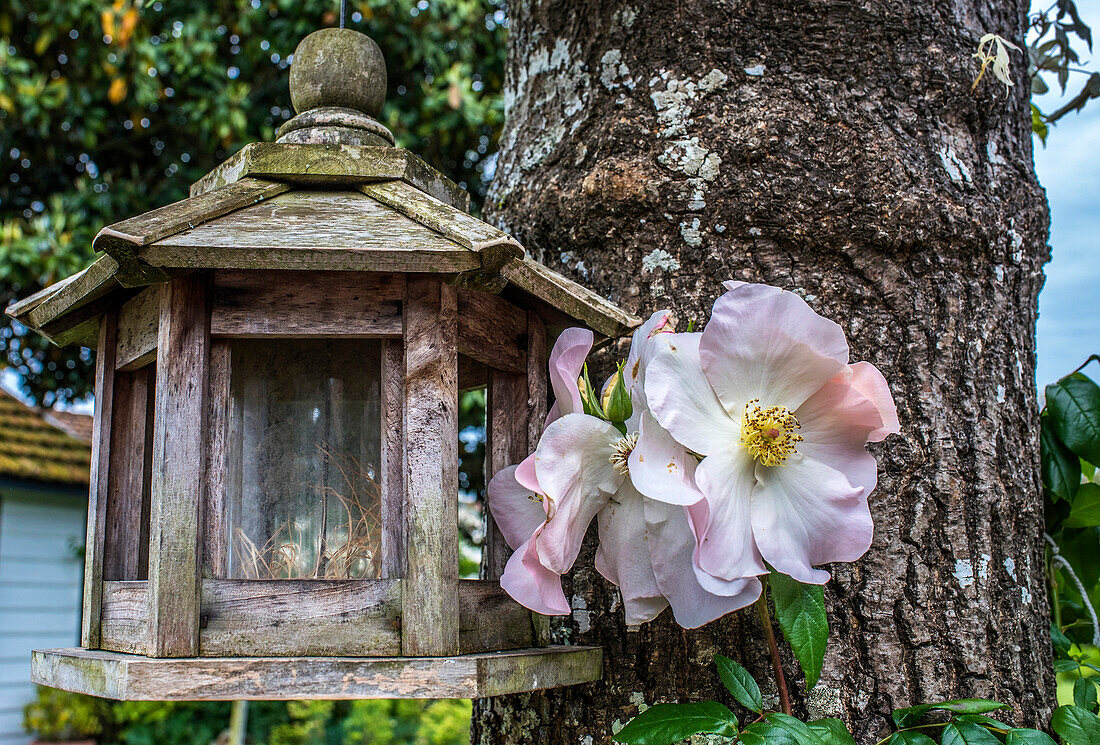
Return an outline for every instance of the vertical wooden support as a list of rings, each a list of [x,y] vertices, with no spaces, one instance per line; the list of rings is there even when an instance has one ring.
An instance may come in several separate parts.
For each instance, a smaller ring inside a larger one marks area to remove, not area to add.
[[[382,444],[381,453],[381,520],[382,526],[381,547],[383,560],[381,578],[401,578],[405,568],[405,518],[404,459],[405,441],[404,418],[405,396],[405,358],[402,340],[383,340],[382,344],[381,377]]]
[[[210,341],[210,355],[208,389],[208,413],[205,467],[205,482],[200,523],[203,549],[201,571],[204,578],[228,578],[229,540],[226,507],[226,481],[229,471],[231,343],[229,339],[215,339]]]
[[[182,657],[198,655],[200,574],[198,542],[201,498],[205,477],[206,402],[208,370],[211,293],[209,274],[200,271],[169,282],[162,287],[159,324],[150,524],[148,655],[155,657]]]
[[[528,387],[526,375],[505,372],[494,369],[490,371],[487,392],[486,460],[484,473],[487,482],[499,471],[507,466],[517,464],[528,456]],[[486,510],[486,529],[483,547],[482,579],[496,580],[502,575],[511,551],[496,525],[490,508]]]
[[[104,542],[103,580],[146,580],[148,548],[148,512],[150,445],[149,437],[152,421],[153,367],[148,366],[129,372],[116,370],[114,391],[108,481],[108,500],[105,525]]]
[[[459,566],[457,527],[458,479],[457,297],[455,288],[436,279],[410,276],[407,280],[404,308],[405,367],[406,373],[405,425],[406,563],[403,584],[402,615],[402,653],[411,656],[457,655],[459,650],[458,586]]]
[[[113,412],[114,377],[116,364],[117,311],[108,311],[101,320],[97,352],[94,389],[95,399],[87,532],[85,554],[85,568],[81,634],[81,647],[95,650],[100,644],[100,623],[103,589],[103,552],[108,494],[109,458]]]
[[[527,434],[530,451],[536,447],[543,430],[548,408],[548,360],[546,350],[546,338],[545,325],[541,318],[533,311],[528,311],[527,317],[528,327],[527,339],[528,343],[527,358]],[[551,643],[550,617],[531,612],[535,645],[545,646]]]

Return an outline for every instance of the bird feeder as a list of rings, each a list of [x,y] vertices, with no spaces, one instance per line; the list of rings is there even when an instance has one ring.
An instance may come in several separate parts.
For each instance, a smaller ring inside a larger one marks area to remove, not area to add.
[[[599,648],[549,645],[545,621],[511,600],[498,585],[508,550],[488,517],[483,580],[459,579],[458,404],[462,390],[487,387],[487,475],[528,455],[541,431],[547,404],[546,338],[567,325],[585,325],[604,338],[620,336],[638,319],[530,259],[512,237],[468,214],[468,194],[413,154],[393,146],[393,136],[377,121],[385,91],[385,63],[375,42],[352,30],[329,29],[311,34],[298,46],[289,78],[297,116],[284,124],[275,143],[251,143],[192,186],[190,198],[105,227],[93,242],[101,256],[84,271],[10,307],[9,314],[57,343],[96,347],[95,426],[80,648],[33,652],[33,679],[40,684],[117,699],[476,698],[581,683],[602,675]]]

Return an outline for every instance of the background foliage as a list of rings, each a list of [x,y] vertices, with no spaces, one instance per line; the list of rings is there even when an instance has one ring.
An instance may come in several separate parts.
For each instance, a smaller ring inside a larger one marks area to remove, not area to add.
[[[273,139],[275,129],[293,114],[286,81],[294,47],[308,32],[338,23],[339,0],[66,0],[9,0],[0,7],[0,211],[0,308],[82,268],[91,260],[91,239],[102,226],[186,196],[188,186],[247,142]],[[503,113],[501,100],[506,24],[502,0],[352,0],[346,24],[373,37],[386,53],[390,85],[383,118],[398,140],[470,190],[478,204],[489,178]],[[86,395],[90,382],[90,354],[54,348],[13,323],[0,326],[0,366],[11,366],[22,378],[24,393],[46,406]]]
[[[247,742],[268,745],[463,745],[468,742],[470,701],[443,700],[437,701],[397,700],[393,701],[371,701],[253,702],[249,704]],[[38,700],[25,708],[26,727],[46,741],[95,738],[100,745],[205,745],[222,741],[230,719],[230,703],[114,702],[40,687]]]

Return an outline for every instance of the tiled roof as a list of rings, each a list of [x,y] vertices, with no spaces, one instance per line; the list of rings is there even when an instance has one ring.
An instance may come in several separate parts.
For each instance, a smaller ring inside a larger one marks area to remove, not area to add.
[[[82,432],[90,433],[91,416],[34,409],[22,403],[0,388],[0,477],[70,485],[85,485],[89,484],[90,446],[76,437]]]

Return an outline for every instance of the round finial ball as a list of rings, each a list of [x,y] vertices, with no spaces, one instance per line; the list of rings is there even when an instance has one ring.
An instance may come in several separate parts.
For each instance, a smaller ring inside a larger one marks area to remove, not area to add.
[[[379,117],[385,98],[387,79],[385,60],[379,47],[370,37],[351,29],[325,28],[314,32],[305,37],[296,48],[290,71],[290,90],[292,104],[298,114],[321,107],[342,107],[357,110],[373,117]]]

